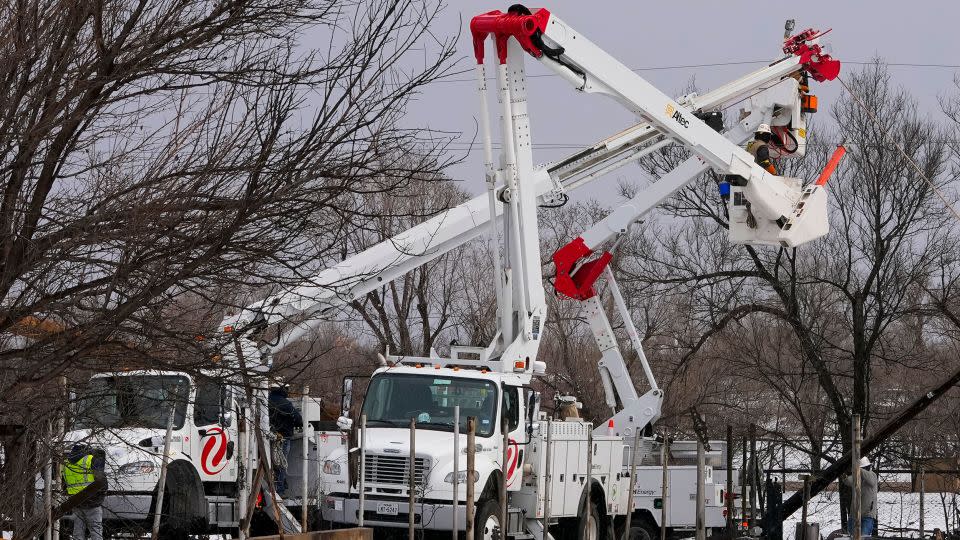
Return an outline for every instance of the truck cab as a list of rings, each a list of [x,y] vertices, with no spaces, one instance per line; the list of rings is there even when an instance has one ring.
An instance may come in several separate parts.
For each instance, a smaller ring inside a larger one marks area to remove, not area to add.
[[[66,436],[67,447],[79,444],[103,450],[106,456],[105,471],[108,481],[108,491],[103,505],[105,522],[145,524],[151,518],[160,474],[166,429],[171,412],[173,417],[165,498],[174,497],[180,502],[175,506],[164,505],[171,518],[165,525],[181,531],[205,531],[222,518],[233,522],[232,509],[225,511],[234,497],[238,470],[238,387],[216,373],[195,376],[173,371],[126,371],[95,374],[78,396],[72,429]]]
[[[496,498],[502,478],[501,466],[503,434],[500,427],[505,420],[508,433],[506,488],[508,492],[520,490],[526,447],[531,429],[531,406],[536,409],[537,395],[527,384],[529,376],[483,370],[416,364],[382,368],[375,372],[369,383],[360,413],[365,417],[366,433],[363,485],[364,495],[364,523],[374,526],[404,526],[408,523],[410,483],[410,421],[416,419],[414,489],[417,502],[414,519],[418,526],[426,529],[451,530],[454,511],[461,528],[465,522],[464,505],[453,506],[454,437],[460,437],[458,502],[465,503],[467,474],[466,469],[467,423],[470,416],[476,418],[476,473],[473,477],[478,513],[482,512],[483,503]],[[324,491],[323,516],[325,520],[352,525],[359,521],[359,446],[347,447],[329,455],[322,468],[321,483]],[[460,406],[459,426],[454,423],[454,406]],[[351,465],[351,453],[358,456]]]

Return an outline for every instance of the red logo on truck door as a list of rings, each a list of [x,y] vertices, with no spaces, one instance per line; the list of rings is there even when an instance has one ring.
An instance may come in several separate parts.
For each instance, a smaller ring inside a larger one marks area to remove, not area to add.
[[[512,485],[514,479],[516,478],[515,473],[518,467],[518,461],[519,449],[517,441],[511,438],[507,449],[507,484],[508,486]]]
[[[221,428],[215,427],[207,430],[206,435],[207,440],[204,442],[201,455],[201,467],[204,473],[208,475],[214,475],[222,471],[226,466],[228,461],[226,457],[228,441],[226,433]]]

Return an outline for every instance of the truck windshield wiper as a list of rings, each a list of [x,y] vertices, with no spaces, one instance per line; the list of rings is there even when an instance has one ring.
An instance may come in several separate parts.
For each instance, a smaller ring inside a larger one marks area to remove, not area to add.
[[[368,419],[367,422],[368,425],[372,423],[380,423],[388,425],[394,427],[404,427],[401,424],[395,421],[386,419]]]
[[[417,427],[428,426],[437,426],[445,428],[449,428],[452,432],[454,426],[453,422],[417,422]]]

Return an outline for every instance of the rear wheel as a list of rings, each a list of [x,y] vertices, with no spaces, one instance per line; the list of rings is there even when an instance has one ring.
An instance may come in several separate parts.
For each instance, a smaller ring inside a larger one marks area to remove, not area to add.
[[[578,532],[578,540],[606,540],[607,535],[603,517],[600,512],[596,501],[591,501],[589,508],[589,512],[583,514],[579,517]]]
[[[479,503],[475,514],[474,529],[474,540],[493,540],[496,538],[503,538],[502,527],[500,520],[500,507],[495,499],[486,499]]]
[[[632,540],[659,540],[660,535],[658,530],[655,534],[647,525],[634,523],[631,527],[629,539]]]

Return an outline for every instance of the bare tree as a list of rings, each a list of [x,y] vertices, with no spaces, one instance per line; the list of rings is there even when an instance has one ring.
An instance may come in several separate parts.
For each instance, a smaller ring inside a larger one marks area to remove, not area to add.
[[[400,127],[405,106],[421,87],[449,72],[455,41],[429,36],[436,54],[425,61],[419,47],[440,7],[427,0],[313,1],[145,1],[69,2],[32,0],[0,6],[0,184],[4,190],[0,205],[0,336],[5,336],[0,356],[0,402],[6,422],[27,427],[5,441],[0,512],[19,526],[34,472],[49,452],[12,462],[10,451],[47,436],[42,427],[64,400],[51,400],[51,411],[37,406],[38,396],[58,392],[57,377],[81,378],[87,369],[114,369],[122,365],[201,367],[209,360],[192,344],[194,331],[172,325],[165,307],[189,295],[219,302],[240,290],[296,281],[339,256],[346,224],[362,214],[353,203],[357,197],[435,178],[445,163],[436,160],[445,138],[421,138],[417,130]],[[15,325],[34,319],[57,327],[28,340],[11,338]]]
[[[723,354],[729,359],[724,364],[756,394],[777,397],[792,420],[783,433],[806,438],[815,457],[830,460],[830,441],[835,438],[849,448],[849,423],[852,413],[872,418],[871,378],[879,366],[898,365],[921,368],[925,365],[915,340],[901,340],[915,328],[918,285],[938,267],[937,259],[950,246],[951,220],[929,185],[893,145],[902,146],[936,185],[943,186],[954,179],[945,168],[947,157],[941,144],[942,128],[920,117],[910,96],[894,86],[885,67],[879,61],[848,77],[848,86],[890,133],[885,133],[849,94],[832,108],[840,132],[815,128],[806,159],[780,165],[788,176],[815,178],[835,140],[847,139],[849,156],[830,184],[832,232],[826,238],[797,250],[729,246],[721,237],[727,222],[709,176],[676,197],[668,207],[672,215],[683,219],[648,224],[646,249],[626,271],[625,283],[639,291],[662,287],[690,302],[693,325],[678,330],[677,336],[690,335],[683,358],[698,362]],[[650,172],[661,173],[681,156],[676,152],[662,154],[646,164]],[[733,401],[729,407],[742,407],[743,401]]]
[[[389,350],[391,354],[430,356],[436,342],[454,324],[453,309],[462,288],[463,267],[460,259],[465,247],[443,255],[351,303],[352,310],[362,321],[364,330],[372,334],[381,351]],[[467,199],[466,193],[449,180],[412,185],[407,189],[366,195],[362,199],[362,206],[371,214],[369,220],[357,227],[350,236],[351,245],[358,251],[389,239],[398,233],[442,211],[460,204]]]

